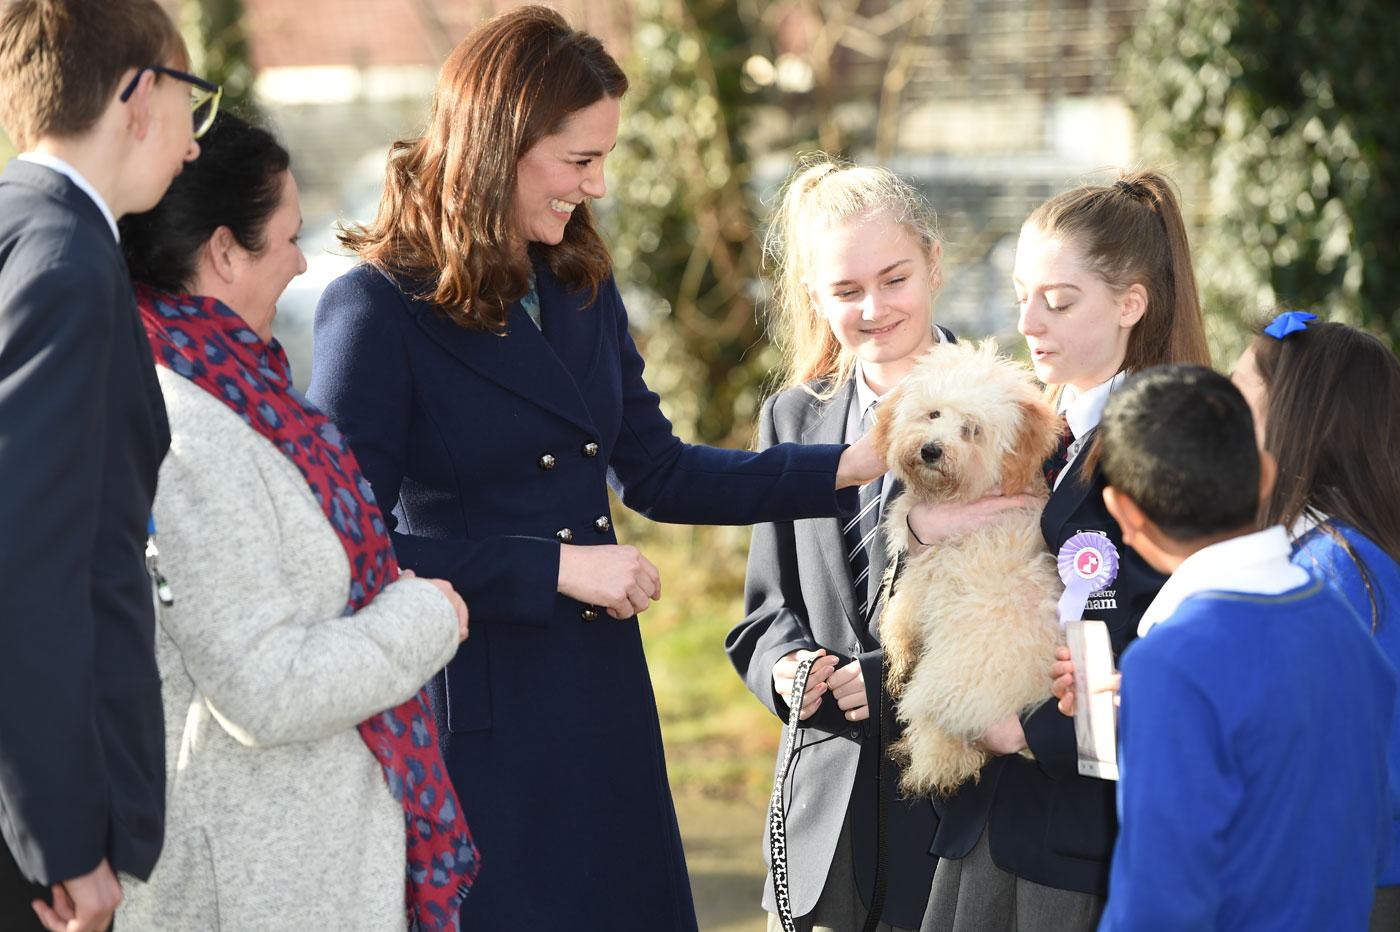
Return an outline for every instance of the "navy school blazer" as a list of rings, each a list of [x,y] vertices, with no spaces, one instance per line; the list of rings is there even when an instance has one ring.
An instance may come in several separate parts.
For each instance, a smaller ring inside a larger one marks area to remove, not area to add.
[[[113,868],[146,879],[163,844],[165,792],[165,741],[150,581],[144,566],[146,531],[160,463],[170,443],[165,408],[121,252],[102,212],[72,181],[48,168],[15,159],[0,178],[0,645],[0,833],[24,875],[45,885],[89,873],[105,857]]]
[[[1111,851],[1117,831],[1114,782],[1079,775],[1073,719],[1060,714],[1053,697],[1021,719],[1033,760],[1017,755],[1000,756],[986,764],[977,782],[968,781],[949,799],[934,798],[941,820],[932,851],[944,858],[966,857],[986,828],[993,861],[1002,869],[1045,886],[1106,896]],[[1106,622],[1115,659],[1137,636],[1137,623],[1166,579],[1123,543],[1120,528],[1108,512],[1101,496],[1106,483],[1101,469],[1095,469],[1086,482],[1081,480],[1085,456],[1079,455],[1050,498],[1042,515],[1042,534],[1052,555],[1072,536],[1085,530],[1105,533],[1118,549],[1121,567],[1112,589],[1094,596],[1101,607],[1084,615]]]

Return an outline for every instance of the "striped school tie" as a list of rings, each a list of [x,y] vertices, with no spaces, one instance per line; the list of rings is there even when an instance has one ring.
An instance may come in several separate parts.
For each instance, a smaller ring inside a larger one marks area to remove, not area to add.
[[[859,488],[859,511],[843,528],[859,616],[865,618],[868,607],[868,591],[867,580],[871,571],[870,549],[877,536],[881,511],[883,476]],[[873,416],[874,403],[863,416],[862,427],[866,426]]]

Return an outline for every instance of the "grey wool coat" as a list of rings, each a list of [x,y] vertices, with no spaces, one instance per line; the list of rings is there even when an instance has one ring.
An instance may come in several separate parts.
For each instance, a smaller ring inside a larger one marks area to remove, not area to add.
[[[295,464],[221,402],[163,366],[158,372],[171,424],[172,444],[161,471],[154,509],[163,570],[173,590],[174,605],[160,610],[157,645],[166,727],[168,813],[165,850],[147,884],[123,877],[125,898],[115,927],[142,930],[256,932],[326,929],[377,931],[406,928],[404,815],[356,727],[359,722],[410,697],[456,653],[458,623],[449,601],[424,579],[400,579],[354,615],[344,615],[351,573],[345,551]]]

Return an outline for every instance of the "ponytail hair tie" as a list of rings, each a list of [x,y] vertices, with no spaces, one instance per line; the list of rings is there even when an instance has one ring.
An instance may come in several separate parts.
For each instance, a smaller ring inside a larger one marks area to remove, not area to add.
[[[1114,182],[1114,188],[1123,193],[1131,197],[1140,199],[1144,197],[1146,193],[1144,188],[1139,184],[1135,182],[1120,178]]]
[[[1306,330],[1308,323],[1317,319],[1317,315],[1304,311],[1285,311],[1276,316],[1264,329],[1264,333],[1278,340],[1282,340],[1292,333]]]

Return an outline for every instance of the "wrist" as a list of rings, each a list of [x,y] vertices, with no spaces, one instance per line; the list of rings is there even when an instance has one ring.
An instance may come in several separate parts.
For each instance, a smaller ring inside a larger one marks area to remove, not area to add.
[[[927,547],[928,543],[921,538],[913,527],[910,514],[906,512],[906,526],[910,536],[920,547]]]

